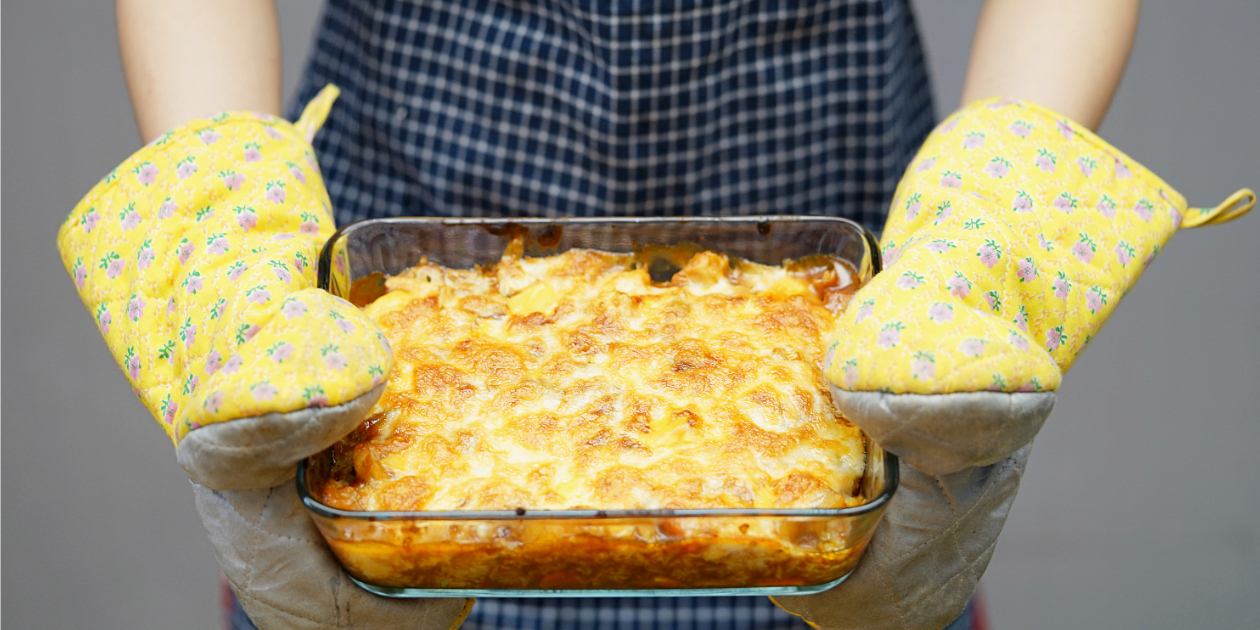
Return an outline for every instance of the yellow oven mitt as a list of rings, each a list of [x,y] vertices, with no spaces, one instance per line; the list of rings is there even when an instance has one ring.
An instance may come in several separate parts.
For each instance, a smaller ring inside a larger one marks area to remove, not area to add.
[[[106,341],[138,396],[177,446],[177,458],[192,480],[196,504],[223,570],[252,621],[260,628],[349,628],[442,630],[460,625],[473,600],[447,599],[412,601],[381,598],[359,589],[345,576],[302,506],[292,476],[296,462],[331,445],[359,425],[381,395],[393,356],[380,330],[356,307],[314,287],[317,257],[334,229],[327,194],[309,143],[339,93],[330,85],[313,100],[295,124],[264,115],[237,112],[189,122],[135,153],[79,202],[57,237],[63,260]]]
[[[1243,216],[1254,204],[1254,192],[1242,189],[1213,209],[1188,209],[1184,198],[1159,178],[1086,129],[1042,107],[1026,102],[990,100],[974,103],[951,116],[927,139],[899,186],[883,237],[885,270],[860,291],[838,325],[827,371],[840,407],[868,420],[860,426],[925,473],[946,473],[999,460],[1030,441],[1048,413],[1063,374],[1095,336],[1108,316],[1177,229],[1219,223]],[[931,412],[951,416],[921,423],[908,416],[924,414],[924,397],[934,395]],[[948,399],[953,411],[941,407],[942,395],[974,392],[1026,393],[1012,396],[957,396]]]
[[[313,287],[320,248],[334,230],[327,196],[308,141],[320,125],[337,95],[335,88],[325,90],[312,102],[296,125],[264,115],[232,113],[187,123],[134,154],[91,190],[72,212],[57,235],[64,262],[106,342],[143,403],[178,447],[179,459],[194,480],[217,489],[267,487],[292,474],[293,463],[350,432],[363,414],[346,414],[343,422],[328,422],[328,411],[346,405],[371,407],[393,359],[381,332],[354,306]],[[253,422],[226,430],[229,421],[311,409],[304,417]]]
[[[1251,209],[1255,194],[1243,189],[1212,210],[1188,209],[1184,199],[1160,179],[1088,131],[1050,111],[1029,103],[992,100],[973,103],[951,116],[930,135],[900,182],[883,237],[885,270],[859,291],[842,317],[829,349],[826,372],[837,408],[902,461],[900,486],[856,571],[837,587],[815,595],[775,598],[776,603],[818,627],[898,630],[943,628],[961,612],[988,563],[1019,486],[1037,432],[1052,408],[1062,376],[1176,229],[1232,220]]]

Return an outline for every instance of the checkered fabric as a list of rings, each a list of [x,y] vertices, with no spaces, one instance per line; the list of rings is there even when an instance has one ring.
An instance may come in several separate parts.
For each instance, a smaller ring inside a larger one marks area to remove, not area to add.
[[[763,597],[715,597],[711,598],[661,598],[577,599],[557,600],[558,605],[540,606],[531,603],[539,600],[515,599],[480,599],[460,630],[647,630],[805,630],[809,627],[799,619],[780,610]],[[224,630],[258,630],[248,618],[224,582],[225,599]],[[961,615],[943,630],[986,630],[974,599],[969,602]]]
[[[479,599],[460,630],[792,630],[810,630],[809,626],[799,618],[779,609],[766,597],[686,597],[682,598],[606,598],[539,600],[523,599]]]
[[[426,0],[422,2],[329,0],[291,116],[327,82],[339,85],[343,94],[314,143],[339,224],[381,216],[536,216],[816,214],[849,217],[879,231],[900,175],[933,124],[931,100],[921,47],[907,0]],[[808,628],[763,597],[715,598],[481,599],[465,624],[466,630],[552,629],[755,630]]]
[[[294,108],[327,83],[337,83],[344,92],[315,144],[339,223],[375,216],[543,216],[817,214],[845,216],[879,229],[899,176],[933,123],[931,101],[918,34],[906,0],[426,0],[422,2],[330,0]]]

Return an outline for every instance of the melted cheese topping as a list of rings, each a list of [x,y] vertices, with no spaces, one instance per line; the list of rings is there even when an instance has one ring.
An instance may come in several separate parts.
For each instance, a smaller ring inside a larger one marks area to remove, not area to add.
[[[455,270],[425,263],[385,281],[388,292],[364,308],[392,343],[396,363],[381,401],[365,424],[334,448],[333,473],[323,488],[325,503],[342,509],[369,510],[781,507],[840,507],[861,503],[854,495],[865,467],[863,435],[834,409],[821,371],[826,337],[855,286],[847,269],[829,258],[813,265],[763,266],[706,251],[693,254],[667,284],[652,282],[644,256],[577,250],[542,258],[521,257],[516,243],[496,265],[474,270]]]

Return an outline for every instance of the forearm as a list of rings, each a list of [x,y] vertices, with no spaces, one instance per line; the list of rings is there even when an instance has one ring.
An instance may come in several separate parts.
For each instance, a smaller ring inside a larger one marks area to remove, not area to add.
[[[122,58],[138,126],[145,143],[190,119],[225,110],[247,110],[279,114],[281,107],[281,59],[279,34],[274,0],[117,0],[117,20]]]
[[[987,0],[978,23],[962,98],[963,105],[978,99],[997,96],[1025,99],[1048,107],[1091,129],[1097,128],[1106,112],[1124,70],[1136,30],[1140,0]]]

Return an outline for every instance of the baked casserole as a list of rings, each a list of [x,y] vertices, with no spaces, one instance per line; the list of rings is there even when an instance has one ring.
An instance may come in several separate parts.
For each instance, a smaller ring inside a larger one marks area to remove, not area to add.
[[[317,498],[330,508],[359,512],[499,510],[691,510],[707,508],[845,508],[866,502],[859,492],[867,462],[866,438],[834,409],[821,371],[825,338],[856,287],[853,271],[836,258],[819,255],[775,265],[760,264],[693,247],[647,247],[631,255],[577,248],[545,257],[526,257],[517,237],[497,263],[464,270],[425,262],[385,280],[386,293],[364,307],[392,344],[396,360],[384,394],[365,424],[330,450]],[[521,523],[416,524],[374,552],[361,544],[351,554],[328,539],[351,574],[374,585],[441,588],[566,589],[651,589],[739,584],[748,587],[822,583],[844,574],[859,550],[842,540],[854,532],[812,523],[753,518],[713,520],[680,518],[650,521],[585,522],[541,527]],[[670,277],[653,281],[652,268],[662,260],[680,269]]]

